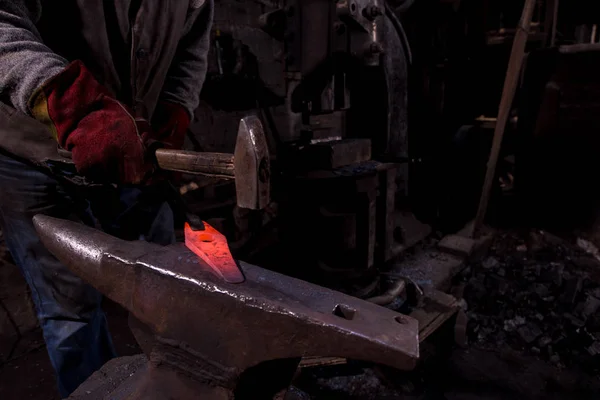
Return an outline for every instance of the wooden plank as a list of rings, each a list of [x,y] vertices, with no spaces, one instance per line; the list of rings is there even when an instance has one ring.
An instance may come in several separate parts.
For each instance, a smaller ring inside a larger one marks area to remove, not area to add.
[[[343,358],[335,357],[303,357],[300,363],[300,368],[306,368],[323,366],[342,365],[347,363],[347,359]]]
[[[495,180],[496,168],[504,136],[505,129],[510,115],[510,112],[520,76],[525,56],[525,48],[528,38],[535,4],[536,0],[526,0],[520,22],[516,32],[513,46],[508,66],[494,134],[492,147],[488,162],[486,175],[480,201],[471,236],[474,238],[478,238],[480,234],[480,230],[487,212],[492,186]]]

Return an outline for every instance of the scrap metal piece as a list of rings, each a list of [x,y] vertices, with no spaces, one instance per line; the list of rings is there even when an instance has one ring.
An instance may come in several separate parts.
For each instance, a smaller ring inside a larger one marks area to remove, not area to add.
[[[240,122],[234,157],[236,193],[238,207],[250,209],[263,209],[270,203],[270,160],[268,147],[263,126],[260,120],[257,116],[249,116],[242,119]]]
[[[397,186],[396,181],[398,168],[396,164],[389,163],[378,166],[379,188],[379,193],[377,197],[376,212],[376,239],[377,243],[376,252],[376,261],[383,265],[394,257],[393,251],[395,246],[395,239],[394,235],[397,227],[395,215],[396,207],[396,198]]]
[[[186,221],[184,229],[185,241],[186,247],[199,256],[214,273],[228,283],[242,283],[245,279],[242,272],[232,256],[225,236],[203,220],[203,230],[194,229]]]
[[[331,356],[369,361],[405,370],[414,368],[419,355],[418,324],[414,319],[350,296],[248,264],[239,262],[247,281],[231,285],[199,265],[204,262],[182,244],[164,247],[144,242],[125,242],[81,224],[45,216],[35,216],[35,227],[47,249],[75,273],[103,293],[129,310],[133,330],[149,361],[149,366],[131,398],[173,398],[234,399],[233,394],[243,372],[265,361],[308,356]]]

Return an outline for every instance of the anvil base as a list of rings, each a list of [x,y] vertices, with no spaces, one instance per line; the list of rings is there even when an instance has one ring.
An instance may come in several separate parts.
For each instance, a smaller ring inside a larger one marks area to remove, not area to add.
[[[65,400],[125,400],[136,394],[144,385],[148,370],[148,358],[143,354],[116,358],[108,362],[99,370],[91,376],[73,393]],[[290,399],[295,400],[305,398],[291,390],[285,395],[285,399]],[[205,398],[201,396],[197,398]]]
[[[142,354],[134,356],[120,357],[112,360],[105,364],[100,370],[96,372],[81,385],[67,400],[101,400],[108,399],[121,400],[125,399],[135,391],[148,366],[146,356]]]

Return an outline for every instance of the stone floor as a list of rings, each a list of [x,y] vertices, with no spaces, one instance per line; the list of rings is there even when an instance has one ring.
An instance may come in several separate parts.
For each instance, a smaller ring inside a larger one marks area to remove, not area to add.
[[[468,346],[436,354],[412,374],[400,374],[377,368],[347,366],[333,373],[324,369],[304,372],[298,384],[313,395],[312,399],[446,399],[450,400],[483,399],[557,399],[600,399],[600,251],[591,243],[575,236],[566,239],[538,230],[505,230],[498,233],[487,256],[479,262],[471,264],[455,278],[453,294],[462,297],[461,304],[469,319],[467,327]]]

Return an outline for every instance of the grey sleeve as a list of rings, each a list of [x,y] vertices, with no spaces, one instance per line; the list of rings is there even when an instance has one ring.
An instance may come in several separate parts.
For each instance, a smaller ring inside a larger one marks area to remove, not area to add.
[[[180,41],[173,61],[168,73],[160,99],[183,105],[192,117],[199,104],[200,94],[207,72],[207,60],[210,43],[210,38],[214,9],[214,0],[206,0],[206,4],[192,17],[191,25],[188,31]]]
[[[35,24],[41,13],[40,0],[0,0],[0,98],[4,101],[9,101],[15,108],[29,115],[28,102],[34,91],[47,80],[61,72],[67,64],[66,60],[51,51],[48,47],[44,45]]]

